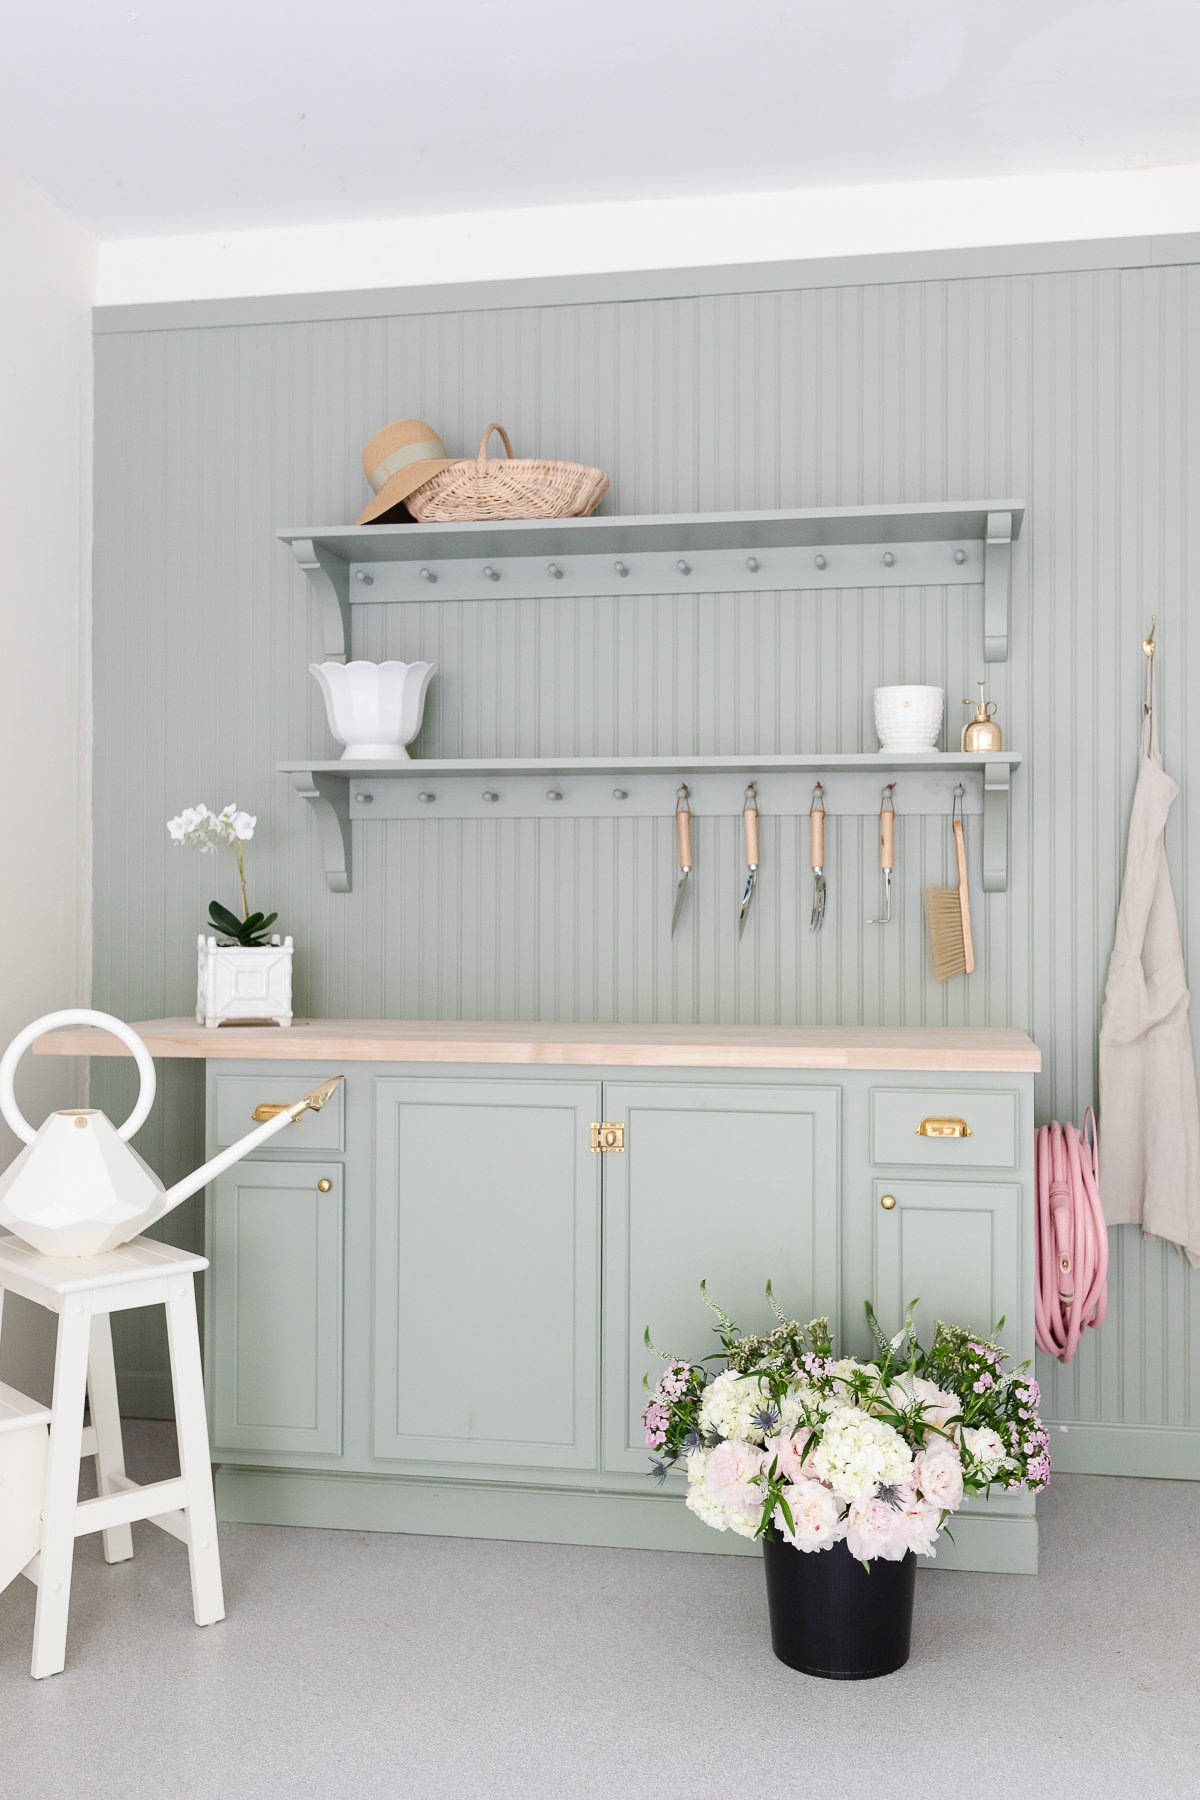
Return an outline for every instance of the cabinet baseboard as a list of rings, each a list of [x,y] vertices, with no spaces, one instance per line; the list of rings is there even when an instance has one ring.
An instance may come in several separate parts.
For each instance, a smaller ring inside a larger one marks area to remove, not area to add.
[[[1062,1473],[1200,1480],[1200,1428],[1148,1426],[1124,1423],[1047,1423],[1054,1469]]]
[[[218,1517],[227,1522],[367,1530],[696,1553],[758,1555],[758,1547],[731,1533],[717,1534],[697,1521],[682,1505],[658,1497],[585,1493],[479,1484],[453,1484],[309,1471],[279,1471],[225,1465],[217,1476]],[[993,1514],[985,1518],[962,1516],[954,1524],[955,1543],[944,1541],[930,1567],[996,1573],[1037,1574],[1038,1528],[1035,1518]]]

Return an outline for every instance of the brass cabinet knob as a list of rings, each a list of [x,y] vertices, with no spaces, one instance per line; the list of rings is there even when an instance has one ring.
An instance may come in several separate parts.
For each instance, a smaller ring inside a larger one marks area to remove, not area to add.
[[[896,1205],[896,1200],[894,1195],[890,1194],[885,1194],[881,1197],[880,1204],[883,1209],[889,1211],[894,1209]]]
[[[328,1178],[320,1178],[317,1183],[317,1191],[323,1194],[330,1192],[332,1189],[332,1181]]]

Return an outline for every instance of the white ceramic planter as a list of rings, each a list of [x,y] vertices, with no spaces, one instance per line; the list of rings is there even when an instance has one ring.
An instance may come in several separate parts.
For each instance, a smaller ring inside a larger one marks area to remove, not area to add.
[[[214,936],[198,935],[198,976],[196,1022],[213,1029],[223,1023],[251,1020],[271,1021],[287,1028],[292,1022],[292,980],[293,940],[290,935],[281,942],[276,936],[267,947],[251,948],[220,945]]]
[[[420,730],[427,690],[436,666],[426,663],[352,661],[347,663],[329,662],[310,665],[310,672],[321,687],[331,734],[344,745],[343,758],[358,760],[408,760],[407,746]]]
[[[937,749],[944,709],[944,690],[939,687],[916,685],[896,685],[874,689],[874,718],[882,752],[890,754],[922,753]]]

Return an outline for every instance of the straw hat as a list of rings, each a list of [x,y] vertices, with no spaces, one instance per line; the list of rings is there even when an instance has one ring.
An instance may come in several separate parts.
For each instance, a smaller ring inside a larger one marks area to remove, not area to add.
[[[375,496],[356,521],[360,525],[370,522],[398,504],[436,473],[449,466],[455,459],[449,457],[441,440],[429,425],[417,418],[394,422],[386,426],[367,443],[362,456],[364,474]]]

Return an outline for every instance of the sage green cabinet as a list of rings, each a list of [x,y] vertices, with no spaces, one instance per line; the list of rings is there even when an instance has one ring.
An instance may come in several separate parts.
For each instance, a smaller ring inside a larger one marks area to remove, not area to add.
[[[604,1468],[645,1475],[647,1456],[640,1414],[644,1404],[643,1373],[656,1362],[645,1350],[644,1329],[665,1352],[687,1352],[703,1341],[713,1321],[698,1298],[701,1279],[728,1314],[748,1326],[765,1318],[764,1283],[770,1276],[783,1302],[799,1317],[837,1312],[839,1099],[837,1088],[637,1081],[605,1083],[604,1119],[625,1126],[625,1152],[604,1154],[605,1175]]]
[[[600,1272],[600,1159],[589,1151],[589,1128],[599,1116],[600,1088],[596,1082],[388,1078],[375,1080],[373,1453],[377,1458],[526,1467],[595,1468],[599,1402],[597,1344]]]
[[[947,1181],[875,1180],[872,1212],[875,1303],[881,1317],[889,1321],[902,1317],[906,1303],[919,1299],[923,1334],[927,1336],[937,1318],[964,1323],[986,1333],[1003,1317],[1012,1332],[1020,1333],[1026,1304],[1022,1281],[1021,1234],[1021,1188],[1013,1184],[969,1182],[957,1177]]]
[[[683,1508],[677,1481],[656,1489],[640,1421],[644,1376],[661,1368],[642,1340],[646,1326],[664,1352],[694,1356],[714,1346],[699,1283],[747,1330],[771,1326],[766,1279],[790,1317],[827,1314],[848,1353],[870,1353],[861,1301],[869,1296],[889,1331],[917,1297],[923,1334],[939,1315],[985,1329],[1006,1314],[1004,1341],[1019,1359],[1032,1355],[1032,1077],[1023,1073],[929,1075],[894,1069],[799,1071],[348,1062],[336,1109],[313,1136],[296,1126],[214,1183],[208,1202],[207,1381],[223,1518],[750,1554],[745,1541],[709,1532]],[[936,1567],[1035,1570],[1038,1530],[1029,1497],[1004,1494],[965,1509]],[[229,1061],[209,1067],[209,1146],[237,1131],[262,1100],[292,1098],[336,1070],[336,1064]],[[961,1116],[971,1136],[918,1136],[921,1120]],[[591,1150],[593,1121],[619,1127],[609,1149]]]
[[[208,1339],[206,1353],[212,1436],[216,1453],[256,1452],[337,1455],[342,1449],[343,1237],[343,1173],[339,1163],[289,1164],[246,1161],[216,1180],[209,1194]]]

